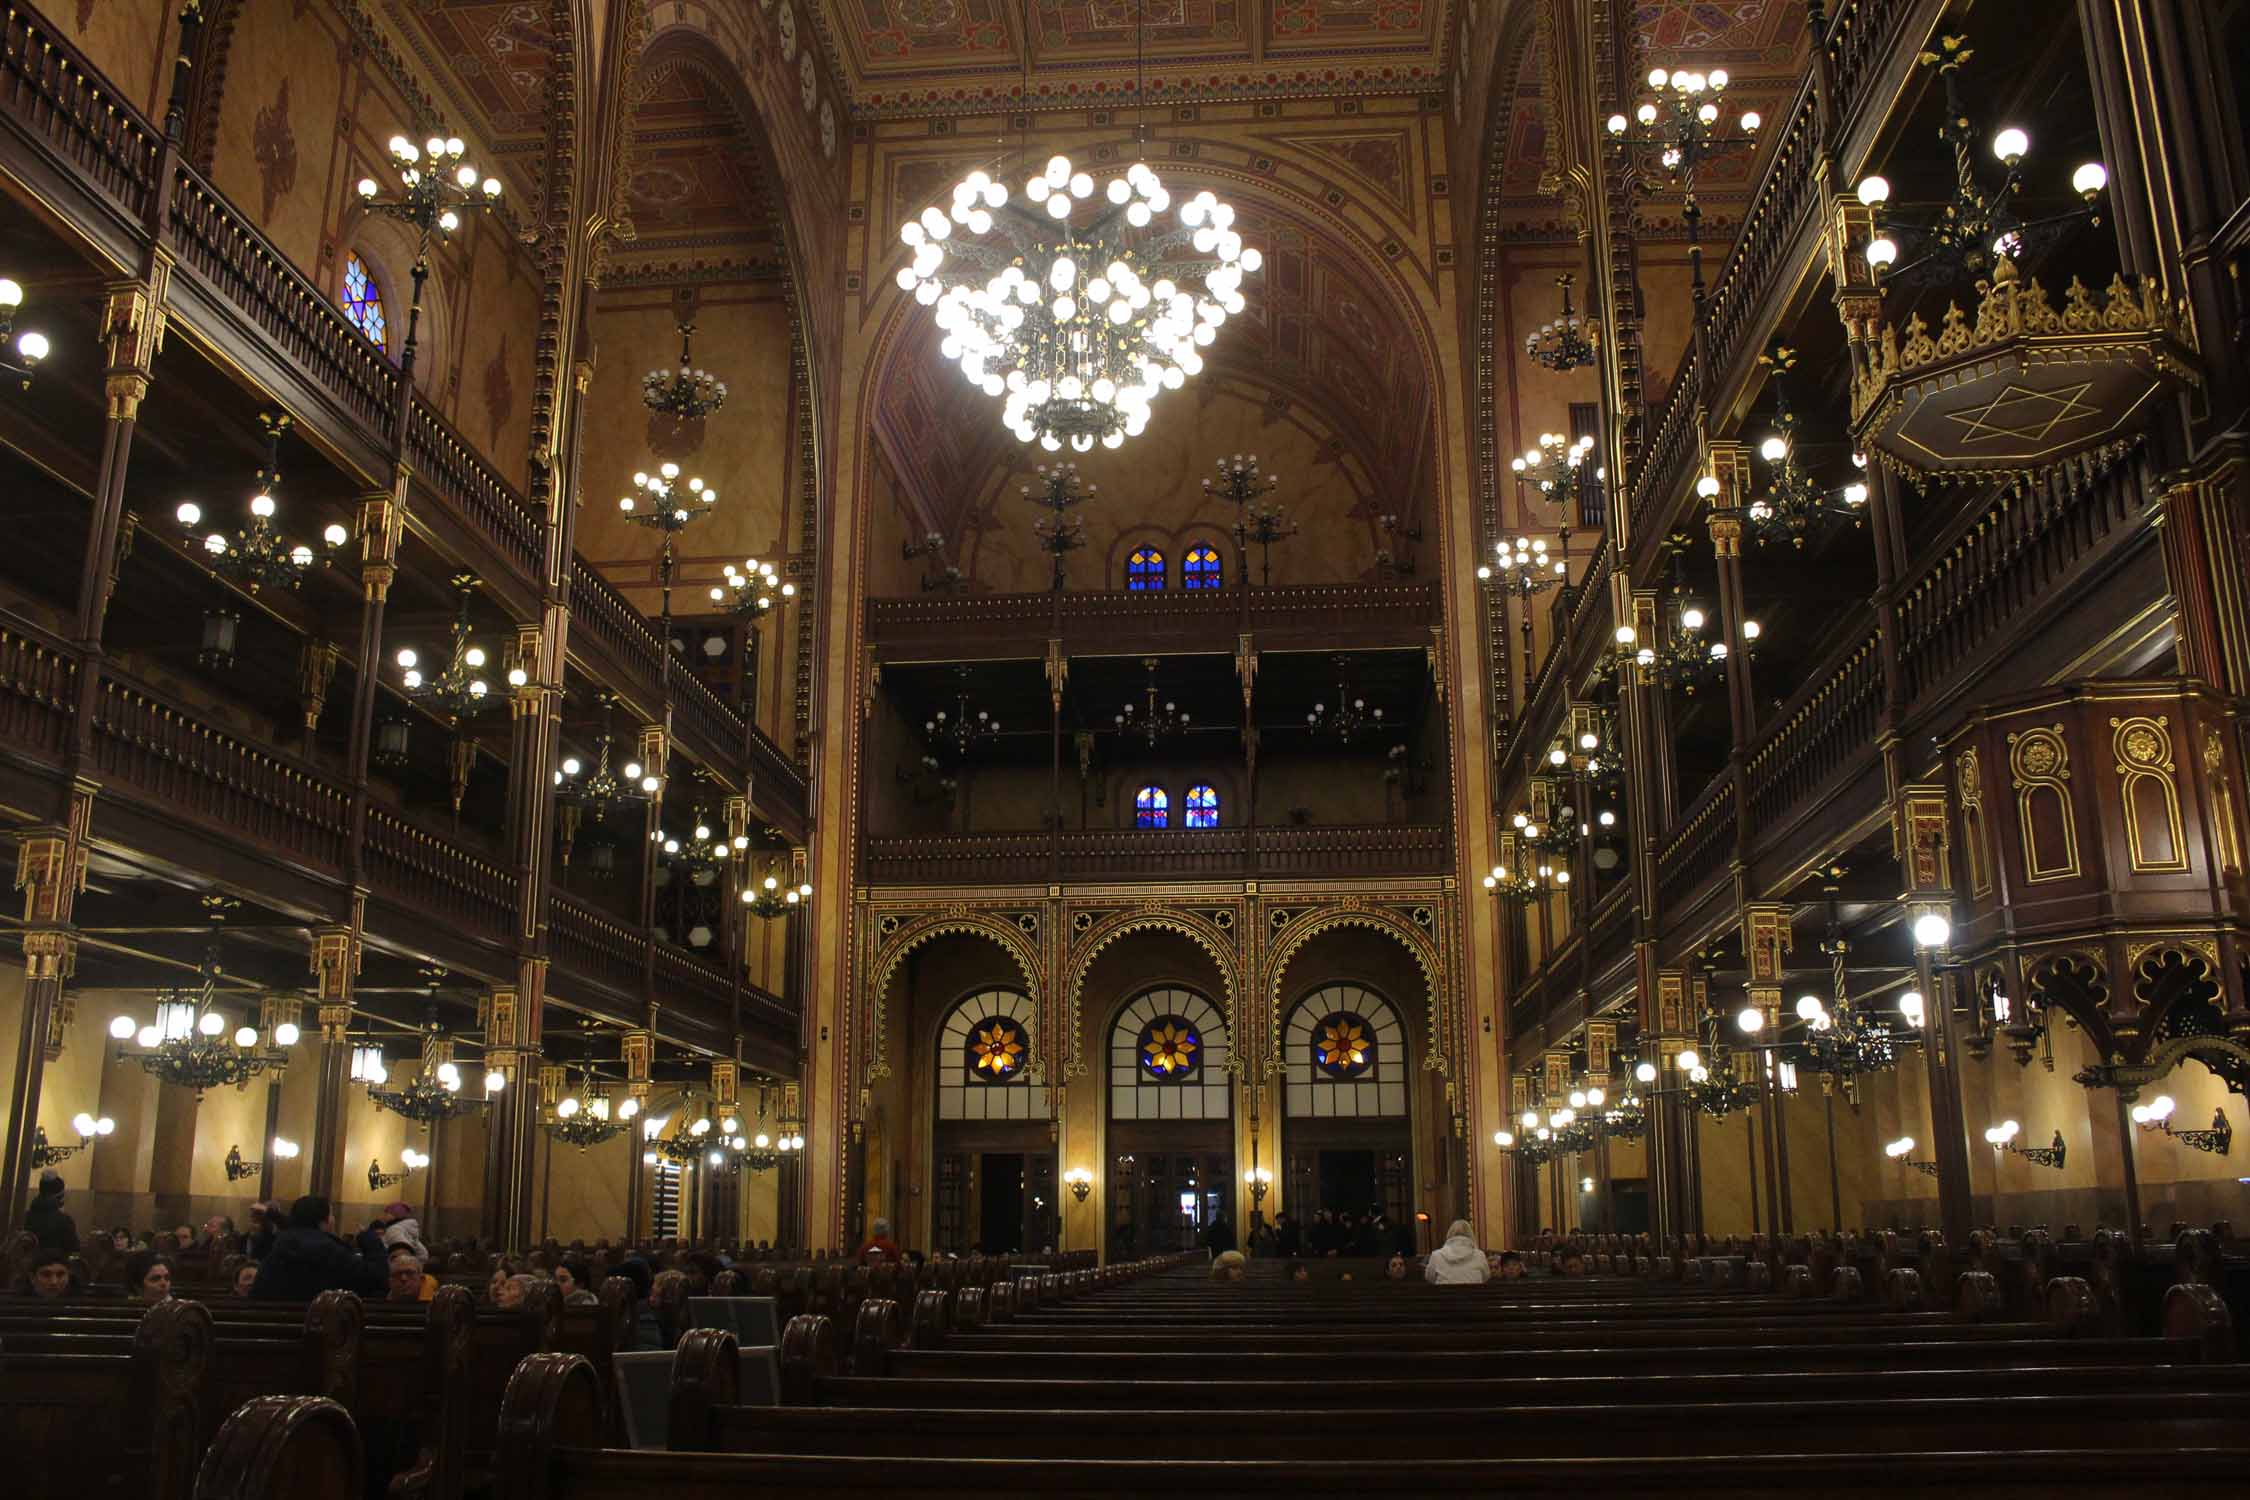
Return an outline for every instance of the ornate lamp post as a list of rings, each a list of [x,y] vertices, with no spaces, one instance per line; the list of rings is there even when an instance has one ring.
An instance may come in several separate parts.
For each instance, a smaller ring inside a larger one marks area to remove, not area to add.
[[[429,272],[428,249],[433,239],[446,239],[459,229],[467,216],[497,208],[503,188],[497,177],[483,175],[466,157],[464,143],[458,138],[430,137],[420,148],[401,134],[387,142],[399,186],[394,196],[385,196],[375,178],[363,178],[357,185],[358,196],[369,211],[402,220],[417,231],[416,255],[411,269],[412,295],[406,340],[401,355],[401,368],[412,380],[423,290]]]
[[[1683,217],[1688,227],[1693,294],[1699,316],[1705,296],[1699,230],[1701,214],[1695,183],[1698,167],[1753,146],[1763,120],[1756,111],[1741,111],[1731,123],[1724,121],[1723,96],[1729,79],[1725,69],[1698,72],[1653,68],[1647,80],[1652,93],[1638,104],[1631,122],[1620,112],[1606,121],[1608,134],[1628,158],[1643,171],[1663,177],[1683,192]]]
[[[629,523],[660,533],[663,539],[659,562],[661,617],[666,627],[664,634],[669,638],[671,579],[675,564],[675,539],[680,533],[709,513],[717,498],[717,492],[697,476],[681,481],[679,464],[665,461],[655,472],[635,472],[630,490],[618,500],[618,507]]]
[[[1037,466],[1037,483],[1020,486],[1020,495],[1049,514],[1034,523],[1033,529],[1041,549],[1053,556],[1051,589],[1058,594],[1066,587],[1064,561],[1068,552],[1085,546],[1083,521],[1070,513],[1098,493],[1098,485],[1084,484],[1074,463]]]
[[[1779,344],[1760,357],[1760,363],[1769,373],[1775,400],[1774,430],[1762,440],[1757,452],[1768,468],[1765,487],[1751,497],[1744,511],[1744,525],[1760,543],[1786,539],[1792,547],[1803,548],[1807,535],[1828,522],[1842,520],[1858,527],[1864,513],[1869,487],[1859,477],[1833,491],[1812,478],[1800,457],[1796,414],[1788,400],[1786,378],[1799,361],[1796,350]],[[1864,471],[1865,457],[1854,453],[1855,468]]]

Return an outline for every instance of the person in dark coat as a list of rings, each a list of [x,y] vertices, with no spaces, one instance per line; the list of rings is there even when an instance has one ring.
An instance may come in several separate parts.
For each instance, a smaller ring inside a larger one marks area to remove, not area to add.
[[[25,1216],[24,1229],[35,1236],[39,1249],[59,1251],[66,1255],[77,1253],[81,1247],[74,1221],[63,1209],[64,1185],[59,1174],[49,1170],[42,1174],[35,1200]]]
[[[364,1297],[381,1299],[388,1291],[388,1274],[385,1251],[379,1235],[363,1231],[357,1244],[348,1244],[333,1234],[333,1212],[327,1197],[309,1194],[296,1200],[290,1209],[288,1225],[276,1235],[252,1289],[252,1297],[268,1300],[307,1301],[327,1290],[350,1290]]]
[[[1214,1256],[1238,1249],[1234,1228],[1222,1211],[1205,1230],[1204,1243]]]

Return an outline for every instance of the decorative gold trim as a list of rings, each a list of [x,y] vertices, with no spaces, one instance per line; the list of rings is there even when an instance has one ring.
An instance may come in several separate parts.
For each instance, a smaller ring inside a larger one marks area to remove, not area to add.
[[[2178,873],[2190,868],[2177,788],[2168,717],[2141,715],[2108,719],[2113,732],[2113,751],[2119,783],[2120,811],[2127,840],[2130,868],[2136,873]],[[2153,783],[2161,797],[2171,856],[2167,859],[2151,859],[2144,843],[2137,798],[2144,785]]]
[[[1271,1056],[1281,1056],[1282,984],[1298,949],[1313,936],[1335,927],[1358,926],[1388,933],[1404,945],[1423,973],[1427,992],[1428,1049],[1422,1066],[1449,1075],[1452,1066],[1445,1054],[1445,979],[1439,954],[1410,923],[1399,921],[1386,909],[1355,904],[1363,898],[1345,897],[1349,905],[1309,908],[1277,924],[1264,988],[1272,1009],[1268,1022]]]
[[[2081,873],[2075,830],[2075,810],[2069,792],[2069,747],[2061,724],[2008,733],[2010,769],[2017,800],[2018,832],[2026,883],[2037,884],[2078,877]],[[2060,811],[2063,848],[2061,862],[2049,862],[2039,845],[2032,816],[2035,796],[2043,792],[2053,797]]]
[[[1221,1007],[1232,1043],[1229,1067],[1250,1080],[1263,1078],[1273,1060],[1252,1053],[1246,1061],[1258,1064],[1255,1069],[1246,1066],[1236,957],[1226,951],[1226,939],[1215,926],[1179,909],[1144,909],[1115,912],[1098,920],[1073,942],[1064,990],[1067,1000],[1064,1019],[1069,1029],[1065,1042],[1065,1077],[1079,1077],[1089,1070],[1082,1048],[1083,988],[1093,962],[1108,946],[1135,931],[1162,930],[1184,936],[1209,954],[1219,970],[1224,993]]]

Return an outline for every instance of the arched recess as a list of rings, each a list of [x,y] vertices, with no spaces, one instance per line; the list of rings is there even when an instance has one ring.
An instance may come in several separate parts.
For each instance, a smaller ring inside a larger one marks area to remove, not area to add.
[[[1037,1250],[1056,1241],[1060,1212],[1048,1084],[1033,1074],[1027,1060],[1038,1054],[1041,1015],[1032,999],[1015,988],[978,988],[945,1009],[925,1060],[931,1098],[929,1190],[930,1216],[927,1244],[939,1252],[963,1253],[978,1246],[995,1253]]]
[[[937,914],[910,921],[886,938],[873,963],[866,1060],[861,1072],[862,1085],[890,1076],[891,1070],[886,1052],[888,995],[894,975],[905,957],[917,947],[946,934],[966,934],[984,937],[997,944],[1014,963],[1024,980],[1025,992],[1036,1010],[1040,1004],[1039,959],[1020,931],[1006,921],[994,916]],[[1046,1076],[1043,1060],[1034,1060],[1032,1077]]]
[[[1211,917],[1184,910],[1116,912],[1095,922],[1074,945],[1064,989],[1067,1011],[1066,1076],[1075,1077],[1087,1072],[1088,1061],[1083,1054],[1083,994],[1087,976],[1096,958],[1116,941],[1136,931],[1163,930],[1185,937],[1210,956],[1222,984],[1220,1008],[1231,1038],[1239,1038],[1237,968],[1232,931]]]
[[[1216,1004],[1194,984],[1168,979],[1138,987],[1110,1017],[1106,1037],[1102,1116],[1104,1206],[1103,1242],[1118,1256],[1191,1250],[1216,1221],[1234,1219],[1237,1196],[1231,1030]]]
[[[1113,454],[1097,449],[1076,459],[1096,483],[1102,463],[1137,465],[1186,445],[1198,478],[1213,456],[1188,440],[1198,401],[1226,387],[1260,392],[1277,419],[1302,411],[1321,430],[1351,494],[1341,499],[1334,520],[1366,530],[1368,556],[1377,544],[1376,505],[1357,492],[1358,474],[1383,475],[1384,504],[1420,514],[1443,503],[1440,367],[1422,291],[1360,225],[1322,203],[1313,185],[1256,169],[1242,140],[1183,140],[1164,172],[1176,198],[1209,186],[1237,207],[1237,228],[1266,255],[1267,269],[1244,288],[1251,307],[1222,330],[1202,377],[1157,403],[1148,432]],[[885,293],[862,379],[860,407],[902,489],[919,498],[958,563],[974,540],[1005,538],[1012,488],[994,477],[1045,455],[1022,447],[1000,424],[998,404],[971,389],[937,352],[938,335],[927,311],[894,289]],[[888,288],[897,266],[896,243],[868,268],[869,284]],[[1109,538],[1098,535],[1077,564],[1089,578],[1109,554]],[[1305,265],[1319,301],[1305,301],[1306,276],[1284,278],[1274,273],[1292,255]],[[885,553],[904,537],[869,535],[870,550]],[[1192,478],[1182,488],[1182,503],[1194,503]]]
[[[1269,1057],[1280,1057],[1284,991],[1292,961],[1310,939],[1333,929],[1356,927],[1384,933],[1404,947],[1422,974],[1427,992],[1427,1029],[1422,1068],[1449,1074],[1452,1066],[1445,1052],[1451,1041],[1445,1019],[1448,1013],[1444,967],[1434,939],[1413,922],[1383,908],[1339,909],[1314,906],[1290,917],[1274,935],[1267,1000],[1269,1007]],[[1436,922],[1431,908],[1416,907],[1417,913],[1431,912],[1431,926]]]
[[[399,220],[354,209],[348,211],[338,229],[338,253],[322,291],[336,301],[347,253],[359,254],[382,290],[388,327],[386,353],[394,364],[402,362],[408,334],[413,294],[412,272],[417,252],[416,234]],[[415,387],[428,396],[443,372],[451,369],[455,303],[449,278],[433,266],[422,289],[420,317],[415,321]]]
[[[1401,1247],[1398,1228],[1412,1225],[1417,1207],[1415,1069],[1406,1021],[1381,991],[1362,981],[1324,978],[1295,999],[1282,1020],[1282,1109],[1278,1171],[1284,1182],[1284,1199],[1302,1219],[1322,1210],[1363,1220],[1379,1208],[1385,1225],[1360,1231],[1360,1240],[1339,1243],[1340,1254],[1387,1253]]]

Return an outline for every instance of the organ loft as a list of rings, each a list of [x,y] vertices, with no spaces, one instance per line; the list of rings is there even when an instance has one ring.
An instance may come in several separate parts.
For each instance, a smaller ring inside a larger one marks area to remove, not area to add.
[[[2239,1482],[2250,1105],[2250,305],[2250,2],[2173,0],[42,0],[6,8],[0,87],[0,856],[21,899],[0,928],[0,1427],[34,1494],[650,1496],[734,1489],[1670,1492]]]

